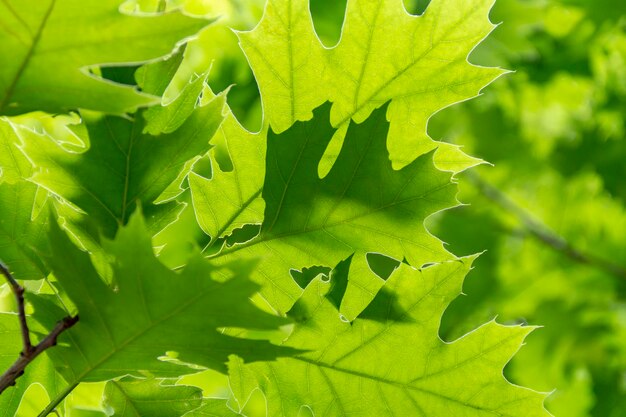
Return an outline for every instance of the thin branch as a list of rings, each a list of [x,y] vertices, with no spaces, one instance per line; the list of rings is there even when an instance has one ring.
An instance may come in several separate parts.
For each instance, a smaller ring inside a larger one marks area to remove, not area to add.
[[[497,188],[485,181],[478,175],[472,172],[467,172],[466,177],[484,196],[498,205],[503,209],[515,215],[531,235],[548,246],[577,262],[597,267],[602,270],[620,279],[626,279],[626,268],[594,254],[581,251],[574,246],[556,232],[530,215],[530,214],[514,202],[505,194]]]
[[[14,278],[6,266],[0,262],[0,272],[6,279],[14,292],[18,305],[18,314],[19,318],[23,344],[23,349],[19,357],[7,371],[0,376],[0,394],[5,391],[8,387],[15,385],[17,379],[24,374],[26,367],[37,357],[46,350],[56,345],[60,334],[71,327],[79,321],[78,316],[69,316],[64,318],[56,324],[52,331],[46,336],[34,347],[31,342],[29,330],[26,319],[24,297],[24,289]]]
[[[64,317],[45,338],[27,354],[21,354],[14,364],[0,377],[0,394],[7,388],[15,384],[15,382],[24,372],[26,368],[35,358],[46,350],[56,345],[58,336],[64,331],[68,329],[78,322],[78,316],[73,317]]]
[[[29,354],[33,349],[30,338],[28,326],[26,320],[24,296],[25,289],[14,279],[7,266],[0,262],[0,271],[5,277],[14,294],[16,300],[22,338],[23,349],[22,354]]]

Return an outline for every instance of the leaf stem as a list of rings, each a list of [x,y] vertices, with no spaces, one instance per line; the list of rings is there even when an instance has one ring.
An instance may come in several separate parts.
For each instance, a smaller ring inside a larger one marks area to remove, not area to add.
[[[80,383],[74,383],[65,388],[62,392],[55,397],[48,405],[37,417],[46,417],[51,413],[56,412],[56,408]]]

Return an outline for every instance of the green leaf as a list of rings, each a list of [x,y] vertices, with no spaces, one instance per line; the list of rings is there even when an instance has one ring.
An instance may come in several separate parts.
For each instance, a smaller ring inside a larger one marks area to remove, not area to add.
[[[217,267],[212,265],[197,254],[180,273],[173,272],[160,263],[153,254],[151,237],[140,214],[134,214],[126,227],[121,227],[114,241],[105,241],[103,246],[108,258],[112,259],[114,288],[107,286],[98,275],[88,254],[80,251],[56,225],[52,225],[50,236],[52,248],[47,260],[58,282],[77,307],[80,318],[79,323],[62,336],[62,345],[49,351],[59,371],[70,385],[80,382],[100,381],[126,375],[172,377],[194,372],[198,369],[179,365],[187,363],[224,371],[224,363],[230,354],[236,354],[247,360],[271,360],[277,356],[291,353],[262,340],[251,340],[225,335],[220,329],[224,327],[271,330],[285,323],[284,319],[257,310],[248,298],[257,291],[258,286],[246,279],[253,265],[245,262]],[[42,309],[34,299],[36,311]]]
[[[189,174],[189,182],[198,224],[212,239],[211,243],[215,244],[219,239],[230,235],[235,230],[249,224],[262,224],[265,204],[261,196],[266,151],[263,134],[254,134],[247,132],[230,112],[226,117],[212,141],[216,146],[216,152],[223,148],[226,153],[225,158],[230,166],[222,168],[221,164],[214,164],[212,178],[208,179],[193,172]],[[218,159],[222,156],[213,152]]]
[[[36,247],[41,249],[46,241],[47,219],[47,206],[37,207],[43,195],[36,185],[25,180],[32,172],[31,165],[18,148],[20,142],[15,129],[25,134],[26,129],[14,127],[8,121],[0,120],[0,169],[2,173],[0,177],[0,260],[8,265],[16,279],[42,279],[48,271],[36,252]]]
[[[16,279],[43,279],[47,274],[47,269],[37,253],[37,249],[42,249],[46,243],[46,236],[48,219],[47,212],[35,213],[36,200],[38,199],[38,187],[33,183],[22,181],[14,184],[6,183],[0,183],[0,258],[10,269]]]
[[[196,77],[185,86],[178,97],[166,106],[155,106],[147,109],[144,115],[146,122],[144,132],[152,135],[156,135],[173,132],[181,126],[194,109],[202,92],[208,73]]]
[[[188,17],[178,13],[158,15],[133,16],[120,11],[120,0],[7,0],[0,3],[0,56],[6,57],[0,69],[0,114],[14,115],[39,110],[55,113],[81,108],[120,114],[157,101],[155,97],[141,93],[132,87],[107,82],[89,73],[89,68],[99,65],[113,65],[136,64],[155,59],[169,53],[179,41],[194,34],[208,24],[206,20]]]
[[[240,404],[244,404],[252,389],[258,387],[266,394],[270,416],[296,416],[302,408],[308,408],[313,415],[352,416],[424,416],[433,417],[464,416],[468,417],[493,415],[516,417],[547,417],[551,415],[542,406],[545,395],[509,383],[502,375],[503,367],[520,347],[532,327],[503,326],[492,321],[453,342],[444,342],[438,336],[439,323],[444,310],[453,298],[460,294],[464,276],[470,268],[473,258],[464,258],[418,270],[402,264],[362,314],[352,323],[342,320],[331,300],[341,288],[338,282],[347,278],[335,273],[330,281],[319,279],[313,281],[289,314],[297,321],[294,330],[284,345],[309,351],[295,357],[280,359],[274,363],[242,365],[240,361],[231,361],[231,384]]]
[[[22,349],[22,342],[18,317],[16,314],[0,313],[0,334],[3,343],[0,346],[0,369],[8,369],[18,357],[20,352]]]
[[[179,128],[194,110],[203,92],[209,72],[208,70],[204,74],[192,76],[186,84],[182,86],[178,95],[171,101],[160,106],[152,106],[143,113],[146,121],[144,132],[153,135],[158,135],[162,133],[170,133]],[[176,73],[182,60],[184,54],[180,51],[168,59],[145,65],[137,70],[135,77],[141,90],[157,95],[164,95]]]
[[[32,167],[30,163],[20,151],[18,146],[21,142],[16,130],[24,131],[25,129],[15,126],[10,122],[4,118],[0,118],[0,182],[16,183],[23,180],[31,175],[32,171]]]
[[[127,378],[117,381],[113,380],[108,382],[105,387],[103,402],[107,415],[111,417],[179,417],[186,413],[199,407],[202,403],[202,390],[196,387],[163,385],[161,381],[153,379],[143,380],[135,380]]]
[[[260,89],[264,110],[264,116],[273,129],[279,132],[286,130],[297,120],[305,120],[311,118],[311,111],[327,100],[327,92],[321,75],[324,68],[324,49],[314,31],[307,0],[285,1],[267,1],[262,20],[253,31],[238,33],[240,44],[249,61]]]
[[[253,273],[254,280],[264,285],[262,293],[273,308],[284,312],[290,308],[302,291],[290,275],[291,270],[300,270],[318,265],[331,267],[355,252],[377,252],[398,260],[406,258],[411,265],[420,266],[425,263],[452,258],[440,241],[428,233],[423,224],[426,217],[439,210],[455,205],[456,186],[450,180],[450,175],[435,169],[431,155],[424,155],[398,172],[392,169],[385,147],[388,124],[385,119],[385,108],[379,109],[363,124],[350,124],[342,151],[329,174],[323,180],[318,177],[317,166],[334,131],[329,121],[329,105],[318,108],[312,121],[298,123],[282,134],[269,133],[265,184],[262,196],[266,203],[265,218],[259,235],[248,242],[224,248],[215,258],[221,262],[249,258],[260,258],[258,267]]]
[[[163,60],[160,60],[146,64],[140,67],[135,71],[134,76],[136,83],[144,92],[158,96],[164,96],[166,91],[175,77],[183,60],[184,54],[184,50],[188,47],[185,44],[184,48],[180,48],[175,53]]]
[[[402,167],[437,146],[426,134],[427,122],[434,113],[450,105],[476,96],[480,90],[505,72],[498,68],[485,68],[470,64],[467,59],[469,52],[496,27],[487,18],[494,1],[433,0],[423,15],[413,16],[407,13],[401,0],[354,0],[348,2],[340,43],[326,50],[315,34],[307,0],[268,1],[263,19],[253,31],[239,33],[240,43],[257,78],[268,123],[278,132],[284,131],[296,121],[309,119],[312,110],[326,100],[333,101],[331,119],[333,126],[340,128],[327,153],[330,159],[322,164],[321,173],[327,172],[341,146],[343,134],[351,118],[359,123],[367,119],[374,109],[391,100],[386,117],[391,121],[388,146],[394,166]],[[475,165],[476,161],[467,160],[451,165],[451,156],[443,156],[448,166],[456,170]],[[459,160],[468,158],[460,150],[453,148]]]
[[[89,220],[97,225],[105,236],[112,238],[118,227],[126,222],[141,200],[150,229],[156,234],[174,219],[180,208],[177,202],[171,201],[160,204],[154,204],[162,193],[179,175],[189,160],[208,152],[210,147],[208,143],[222,121],[223,97],[217,97],[205,106],[198,107],[179,128],[171,133],[157,136],[142,133],[145,125],[141,112],[132,121],[125,118],[95,114],[84,114],[83,118],[89,133],[89,148],[81,152],[69,151],[50,137],[44,136],[34,137],[24,145],[24,150],[29,158],[39,169],[32,178],[34,182],[67,200],[88,215]]]
[[[106,416],[102,411],[89,409],[77,408],[72,408],[71,411],[71,416],[74,417],[106,417]]]
[[[205,399],[201,407],[185,415],[185,417],[231,417],[244,416],[244,414],[238,413],[228,408],[227,404],[227,400],[219,399]]]

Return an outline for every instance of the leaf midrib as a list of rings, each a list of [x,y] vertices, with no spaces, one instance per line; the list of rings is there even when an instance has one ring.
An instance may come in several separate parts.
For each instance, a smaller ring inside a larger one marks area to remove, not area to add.
[[[478,12],[478,8],[472,8],[453,24],[449,26],[449,28],[445,33],[436,43],[431,40],[431,46],[420,55],[412,60],[405,67],[398,71],[375,89],[375,91],[359,104],[353,107],[355,108],[334,125],[338,127],[352,119],[353,117],[370,103],[384,90],[391,84],[428,56],[439,44],[443,42],[458,25],[462,21],[466,19],[473,14]],[[434,33],[434,29],[431,33],[431,38]],[[398,98],[394,96],[392,100]]]
[[[385,205],[364,213],[332,223],[326,223],[318,227],[270,236],[253,239],[247,243],[234,246],[230,249],[226,249],[211,258],[216,259],[233,253],[246,248],[262,243],[297,235],[315,232],[322,230],[330,229],[353,221],[362,218],[372,215],[395,206],[407,203],[416,200],[424,199],[429,195],[447,187],[453,184],[448,182],[438,186],[421,195],[398,201]]]
[[[18,83],[21,78],[34,54],[34,52],[39,43],[42,34],[44,30],[56,4],[56,0],[51,0],[50,4],[40,24],[29,48],[14,77],[9,85],[1,102],[0,103],[0,114],[3,113],[16,88]]]
[[[494,412],[494,410],[479,407],[445,395],[440,393],[411,385],[418,381],[450,371],[479,358],[491,351],[496,349],[519,336],[514,334],[499,341],[487,349],[483,350],[448,368],[445,368],[430,374],[425,374],[406,382],[396,381],[363,372],[356,371],[348,368],[335,365],[364,347],[366,345],[362,342],[357,348],[345,354],[331,363],[299,356],[291,358],[295,360],[319,367],[330,388],[332,380],[326,376],[322,370],[327,369],[336,372],[345,374],[359,378],[367,379],[393,386],[405,390],[416,391],[469,407],[479,410]],[[460,266],[449,273],[441,280],[418,299],[408,310],[402,317],[405,317],[411,311],[421,304],[425,298],[448,281],[462,267]],[[368,343],[385,334],[393,325],[389,325],[372,337],[366,340]],[[350,326],[348,330],[353,329]],[[339,399],[338,395],[335,396]]]
[[[442,37],[435,43],[431,41],[431,46],[419,56],[415,58],[405,67],[399,71],[392,77],[381,85],[378,89],[353,110],[348,116],[338,122],[335,126],[340,126],[348,121],[363,108],[378,94],[390,84],[431,53],[439,43],[443,42],[446,37],[456,28],[457,23],[465,19],[477,11],[475,7],[466,12],[454,25],[450,25],[450,27]],[[283,237],[325,229],[327,227],[333,227],[342,223],[352,221],[358,218],[367,216],[387,207],[382,207],[374,211],[342,221],[341,223],[329,225],[325,224],[320,228],[301,231],[288,234],[279,235],[269,238],[254,239],[245,244],[234,246],[232,250],[226,249],[213,257],[216,258],[229,254],[253,245]],[[439,187],[423,195],[423,198],[430,193],[437,191],[444,187]],[[369,54],[372,42],[368,42],[368,49],[366,52]],[[237,216],[244,210],[237,211]],[[262,190],[261,186],[258,192]],[[273,223],[277,222],[275,218]],[[369,40],[373,37],[373,33]]]
[[[139,410],[136,408],[133,401],[123,389],[119,385],[117,381],[113,380],[109,382],[111,382],[118,392],[122,394],[122,395],[126,400],[124,404],[124,407],[122,411],[121,416],[125,416],[127,407],[130,403],[131,408],[135,411],[136,416],[140,416]]]
[[[426,375],[422,378],[415,379],[408,382],[403,382],[395,381],[385,378],[346,368],[340,367],[295,355],[292,359],[318,367],[321,369],[327,369],[336,372],[341,373],[360,378],[371,380],[389,385],[406,390],[415,391],[434,396],[452,402],[478,410],[494,412],[494,410],[483,408],[437,392],[420,387],[417,387],[410,384],[418,380],[429,377],[431,375]],[[465,360],[464,363],[474,360],[484,355],[485,353],[497,348],[511,340],[516,338],[516,334],[502,340],[485,351],[480,352],[480,354],[475,355]],[[448,367],[447,371],[452,370]],[[268,365],[271,367],[274,365]],[[506,415],[500,415],[503,417]]]
[[[88,369],[87,369],[76,377],[73,382],[81,382],[85,377],[98,368],[104,363],[150,331],[175,316],[181,313],[207,295],[214,288],[208,288],[204,291],[201,291],[193,297],[189,298],[175,309],[155,320],[148,316],[149,321],[148,325],[119,344],[116,344],[112,336],[109,337],[114,344],[114,349],[95,363],[90,365]],[[98,313],[97,316],[101,318],[102,321],[106,322],[99,309],[95,309]],[[82,352],[78,344],[74,344],[78,349]]]

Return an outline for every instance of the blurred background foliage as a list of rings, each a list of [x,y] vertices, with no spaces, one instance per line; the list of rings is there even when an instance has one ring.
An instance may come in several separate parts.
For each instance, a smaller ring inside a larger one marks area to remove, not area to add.
[[[626,416],[626,210],[626,159],[625,122],[626,100],[626,3],[615,1],[534,1],[498,0],[492,14],[492,22],[503,22],[469,59],[476,64],[501,66],[516,71],[496,81],[477,99],[445,110],[431,119],[430,134],[436,138],[463,145],[466,151],[491,163],[460,176],[461,201],[471,204],[438,215],[432,220],[431,231],[448,243],[451,251],[458,255],[486,250],[467,279],[464,291],[467,295],[456,300],[443,318],[442,337],[454,339],[491,316],[503,322],[526,322],[544,327],[532,334],[505,372],[512,381],[544,391],[555,390],[546,405],[557,417]]]
[[[438,113],[430,123],[431,136],[463,145],[468,153],[492,163],[460,176],[461,201],[471,204],[436,216],[431,228],[458,256],[487,249],[466,281],[466,297],[458,298],[443,318],[442,337],[453,339],[493,315],[503,322],[521,321],[544,326],[529,337],[526,344],[505,371],[512,381],[544,391],[555,390],[546,405],[557,417],[626,416],[626,210],[626,159],[625,122],[626,100],[626,3],[615,1],[532,1],[498,0],[492,14],[492,22],[503,22],[469,59],[476,64],[501,66],[515,71],[487,88],[481,97]]]
[[[504,323],[524,323],[541,326],[504,371],[512,382],[552,393],[546,406],[557,417],[626,417],[626,0],[497,0],[490,19],[501,25],[469,56],[472,63],[506,68],[515,71],[493,82],[478,98],[443,110],[431,119],[428,132],[435,139],[462,145],[467,153],[483,159],[488,163],[459,175],[461,207],[431,216],[428,228],[448,244],[451,251],[459,256],[485,251],[466,280],[464,292],[447,311],[442,321],[441,338],[451,341],[493,317]],[[252,132],[261,128],[262,110],[257,86],[234,31],[251,29],[260,19],[266,0],[128,0],[124,10],[148,12],[182,7],[186,12],[218,19],[185,47],[182,63],[163,99],[173,99],[192,76],[211,69],[208,82],[215,93],[228,90],[228,101],[238,119]],[[311,10],[318,35],[327,47],[339,41],[346,0],[311,0]],[[103,416],[99,403],[102,384],[83,384],[69,398],[71,417]],[[211,370],[183,378],[180,382],[201,386],[206,396],[228,396],[227,379]],[[202,236],[189,209],[162,237],[163,242],[186,235],[189,245]],[[19,413],[28,417],[33,403],[45,403],[45,392],[33,385]],[[134,68],[102,69],[102,76],[133,84]],[[265,416],[264,399],[256,393],[245,411],[254,416]],[[430,0],[404,0],[409,13],[421,14]],[[27,122],[48,129],[59,129],[43,116]],[[184,255],[165,251],[161,256],[169,263]],[[71,143],[72,131],[55,134]]]

